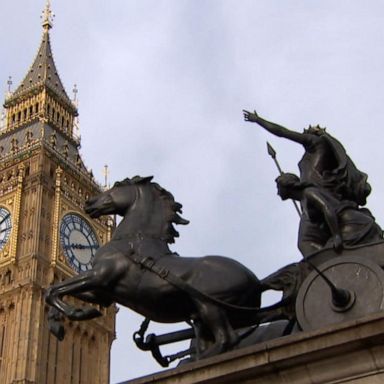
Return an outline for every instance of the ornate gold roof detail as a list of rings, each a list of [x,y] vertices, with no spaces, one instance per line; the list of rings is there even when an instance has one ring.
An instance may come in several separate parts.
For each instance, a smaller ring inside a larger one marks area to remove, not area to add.
[[[44,29],[48,29],[52,28],[52,23],[54,15],[52,12],[51,8],[51,4],[50,0],[47,0],[45,8],[42,13],[42,17],[43,21],[42,25]]]
[[[34,90],[38,92],[46,88],[49,92],[53,94],[70,106],[74,113],[76,109],[66,92],[60,78],[54,61],[51,47],[49,29],[44,27],[44,30],[40,46],[36,56],[31,66],[23,80],[16,90],[6,99],[6,106],[16,99],[20,99],[23,95],[34,93]]]

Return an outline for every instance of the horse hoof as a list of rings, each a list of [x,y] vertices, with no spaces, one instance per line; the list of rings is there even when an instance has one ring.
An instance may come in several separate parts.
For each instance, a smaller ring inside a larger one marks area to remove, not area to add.
[[[49,331],[60,341],[62,341],[64,339],[65,335],[65,330],[63,325],[55,321],[50,321],[49,324]]]

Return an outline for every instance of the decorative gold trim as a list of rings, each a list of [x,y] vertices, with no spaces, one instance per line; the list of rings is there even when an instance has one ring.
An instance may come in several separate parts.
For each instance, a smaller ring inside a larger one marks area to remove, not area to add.
[[[4,246],[0,251],[0,268],[4,266],[5,265],[10,263],[10,245],[13,233],[13,227],[12,229],[8,240]],[[5,202],[0,203],[0,208],[4,208],[5,209],[11,213],[11,217],[12,227],[14,222],[13,211],[14,199],[9,199]]]
[[[55,200],[53,220],[52,237],[52,255],[51,266],[56,266],[58,257],[58,244],[59,222],[60,211],[61,199],[61,179],[63,171],[59,165],[56,170],[56,175],[55,196]]]
[[[17,187],[16,194],[14,200],[14,208],[13,212],[14,218],[14,223],[11,237],[10,246],[10,259],[12,263],[16,263],[17,244],[19,228],[20,218],[21,201],[23,185],[24,175],[24,171],[25,167],[23,163],[18,168]]]

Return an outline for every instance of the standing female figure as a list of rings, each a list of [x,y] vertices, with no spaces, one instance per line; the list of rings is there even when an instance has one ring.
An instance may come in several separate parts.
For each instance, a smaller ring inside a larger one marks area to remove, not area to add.
[[[276,136],[285,138],[300,144],[304,147],[304,155],[298,164],[300,172],[300,181],[306,183],[310,183],[314,185],[331,191],[339,200],[350,200],[361,206],[366,204],[366,199],[371,190],[366,174],[358,170],[347,154],[341,143],[319,126],[310,126],[302,132],[293,131],[274,123],[268,121],[259,116],[255,111],[252,113],[244,110],[244,117],[246,121],[254,122]]]

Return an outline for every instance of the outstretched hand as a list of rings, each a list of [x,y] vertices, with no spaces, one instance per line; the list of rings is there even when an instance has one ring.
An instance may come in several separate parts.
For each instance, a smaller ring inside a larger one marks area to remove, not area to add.
[[[257,122],[259,117],[256,111],[252,112],[254,113],[244,110],[243,111],[245,121],[253,122]]]

